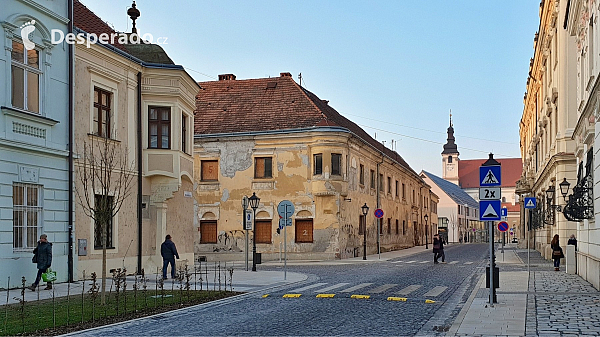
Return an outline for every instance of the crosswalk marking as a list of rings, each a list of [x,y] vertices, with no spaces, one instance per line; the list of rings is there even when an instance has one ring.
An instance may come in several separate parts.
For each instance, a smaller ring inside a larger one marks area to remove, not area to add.
[[[421,264],[428,263],[431,261],[422,261],[418,263],[420,263]]]
[[[405,263],[409,264],[414,263],[418,261],[413,260]]]
[[[344,293],[348,292],[352,292],[365,287],[372,285],[374,283],[362,283],[344,290],[339,291]]]
[[[385,284],[381,286],[374,289],[368,292],[371,293],[382,293],[385,291],[398,285],[399,284]]]
[[[339,283],[334,285],[333,285],[329,287],[323,289],[319,289],[315,290],[315,292],[319,292],[324,293],[332,290],[335,289],[348,285],[350,283]]]
[[[404,261],[400,260],[398,261],[394,261],[390,262],[395,264],[396,263],[401,263]]]
[[[328,284],[326,283],[317,283],[315,284],[309,285],[304,287],[293,290],[292,291],[292,292],[297,293],[306,290],[322,286]]]
[[[466,262],[463,264],[468,265],[469,265],[473,263],[474,262]]]
[[[451,261],[453,262],[449,262],[449,264],[456,264],[459,262],[457,261]]]
[[[439,295],[449,287],[443,286],[436,286],[426,293],[425,292],[424,296],[429,296],[434,297]]]
[[[397,292],[397,294],[403,295],[407,295],[417,290],[423,286],[421,285],[410,285]]]

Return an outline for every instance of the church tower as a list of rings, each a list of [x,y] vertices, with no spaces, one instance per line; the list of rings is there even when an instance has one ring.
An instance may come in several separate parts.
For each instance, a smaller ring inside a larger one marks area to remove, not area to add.
[[[459,186],[458,166],[459,158],[458,159],[459,153],[457,149],[457,145],[455,144],[454,131],[451,119],[452,115],[450,112],[450,125],[447,131],[448,135],[447,142],[443,147],[444,149],[442,153],[442,164],[443,166],[442,171],[443,173],[442,178],[451,182]]]

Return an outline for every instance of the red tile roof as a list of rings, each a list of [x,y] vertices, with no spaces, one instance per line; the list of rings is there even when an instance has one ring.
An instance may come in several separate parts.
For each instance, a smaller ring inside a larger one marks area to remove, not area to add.
[[[513,205],[509,202],[504,202],[506,203],[501,203],[501,207],[503,208],[507,208],[507,212],[520,212],[520,204],[517,203]]]
[[[74,13],[74,26],[82,30],[87,33],[92,34],[92,33],[98,36],[103,33],[106,33],[110,37],[110,34],[116,33],[110,26],[94,13],[78,0],[74,0],[73,15]],[[116,36],[112,45],[124,51],[127,51],[122,44],[118,43]],[[109,45],[110,43],[110,38],[109,39]]]
[[[459,168],[458,172],[459,176],[459,183],[461,188],[476,188],[480,186],[479,177],[479,167],[488,159],[477,159],[473,160],[459,160]],[[502,184],[501,187],[516,187],[516,181],[520,178],[522,171],[522,158],[508,158],[506,159],[495,159],[501,163],[501,180]]]
[[[196,98],[195,125],[195,134],[211,134],[285,130],[323,126],[339,126],[347,129],[407,169],[420,179],[416,172],[409,166],[399,154],[385,147],[353,122],[341,115],[337,111],[311,92],[299,86],[290,75],[282,77],[241,80],[228,80],[204,82],[200,82],[201,89]]]

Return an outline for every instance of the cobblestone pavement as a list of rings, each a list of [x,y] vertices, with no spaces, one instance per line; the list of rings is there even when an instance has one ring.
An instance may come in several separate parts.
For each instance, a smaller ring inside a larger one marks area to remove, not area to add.
[[[529,282],[526,336],[600,336],[600,292],[579,276],[565,273],[563,266],[560,271],[554,271],[551,261],[544,260],[538,252],[532,251],[530,257],[532,267]],[[517,250],[519,256],[525,263],[527,260],[527,250]]]

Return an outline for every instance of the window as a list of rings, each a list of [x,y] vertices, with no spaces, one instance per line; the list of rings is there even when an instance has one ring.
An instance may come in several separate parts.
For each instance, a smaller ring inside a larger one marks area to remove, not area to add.
[[[391,218],[388,218],[387,221],[387,233],[390,234],[391,234]]]
[[[331,156],[331,174],[334,175],[341,175],[341,158],[342,158],[341,154],[332,153]]]
[[[375,172],[374,170],[370,170],[370,187],[373,189],[375,189]]]
[[[114,248],[112,239],[113,233],[113,220],[112,216],[113,212],[113,196],[100,195],[96,194],[95,196],[94,211],[96,219],[94,226],[94,249],[103,249],[102,237],[106,234],[105,245],[106,248]]]
[[[313,243],[313,219],[307,220],[296,220],[295,227],[295,243]]]
[[[364,165],[362,164],[360,164],[360,166],[359,181],[360,185],[364,185],[365,180],[364,177]]]
[[[272,221],[270,220],[257,220],[255,221],[256,231],[256,243],[262,243],[271,244],[272,242]]]
[[[93,125],[93,134],[98,136],[107,138],[111,138],[111,93],[107,91],[94,87],[94,101],[93,116],[94,120]]]
[[[388,188],[387,193],[390,194],[392,193],[392,188],[391,177],[387,177],[387,186]]]
[[[384,192],[384,188],[383,183],[384,185],[383,178],[383,174],[379,174],[379,178],[378,182],[379,188],[379,192]]]
[[[170,134],[171,112],[169,107],[149,107],[149,148],[160,149],[170,149]]]
[[[406,226],[406,222],[404,219],[402,222],[402,235],[406,235],[407,228]]]
[[[402,199],[405,199],[406,197],[405,189],[405,185],[406,184],[402,183]]]
[[[314,162],[314,169],[313,174],[316,175],[321,175],[322,173],[322,154],[316,154],[313,156]]]
[[[35,248],[37,244],[38,232],[41,224],[42,216],[41,194],[42,190],[41,186],[31,184],[13,183],[13,248],[18,249]]]
[[[399,195],[399,183],[397,179],[395,182],[395,196],[398,197]]]
[[[40,104],[40,78],[41,74],[39,62],[39,50],[25,50],[24,45],[16,41],[12,41],[11,61],[12,106],[36,113],[40,112],[39,106]]]
[[[448,163],[452,163],[453,161],[453,160],[452,156],[449,156],[448,159]]]
[[[395,221],[395,232],[397,236],[399,233],[399,222],[397,218]]]
[[[201,221],[200,224],[200,232],[201,234],[200,243],[217,243],[217,221],[211,220],[213,221]]]
[[[182,132],[181,136],[182,142],[182,152],[187,153],[187,123],[188,119],[187,116],[183,115],[182,116]]]
[[[364,224],[365,219],[364,215],[360,215],[359,218],[359,235],[364,235],[365,233],[365,222]]]
[[[459,215],[462,214],[461,211],[461,206],[459,205],[457,205],[458,209],[458,213]]]
[[[218,179],[218,161],[216,160],[202,160],[201,163],[201,181],[217,181]]]
[[[254,177],[257,178],[272,178],[272,158],[270,157],[257,157],[259,158],[255,158],[255,168]]]

